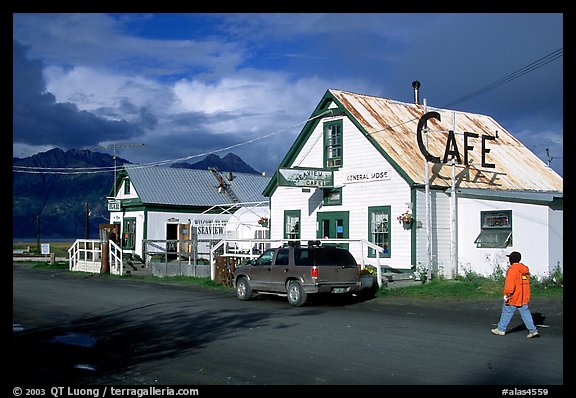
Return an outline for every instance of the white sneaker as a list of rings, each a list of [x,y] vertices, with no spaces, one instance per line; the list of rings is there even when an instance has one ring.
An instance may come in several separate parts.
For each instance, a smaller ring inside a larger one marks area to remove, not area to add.
[[[527,338],[539,337],[539,335],[538,331],[533,331],[535,332],[529,332],[529,335],[528,333]]]
[[[500,329],[494,328],[496,329],[492,329],[491,332],[496,335],[503,336],[505,335],[505,332],[498,330]]]

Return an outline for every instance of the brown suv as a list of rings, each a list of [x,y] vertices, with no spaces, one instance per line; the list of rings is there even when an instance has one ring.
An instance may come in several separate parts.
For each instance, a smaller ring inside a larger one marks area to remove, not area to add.
[[[294,306],[300,306],[305,303],[308,294],[323,293],[337,293],[341,294],[357,292],[361,290],[361,284],[359,280],[359,268],[354,258],[348,250],[332,246],[320,246],[320,241],[310,241],[307,246],[302,246],[297,243],[291,243],[287,246],[280,247],[266,250],[261,256],[245,265],[238,267],[234,272],[234,285],[237,296],[240,300],[249,300],[253,293],[265,293],[286,294],[289,303]]]

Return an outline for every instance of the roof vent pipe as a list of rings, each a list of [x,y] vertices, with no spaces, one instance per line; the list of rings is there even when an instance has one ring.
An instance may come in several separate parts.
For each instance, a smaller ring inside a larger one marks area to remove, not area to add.
[[[421,85],[419,81],[413,81],[412,84],[412,86],[414,90],[414,102],[415,104],[419,104],[419,89]]]

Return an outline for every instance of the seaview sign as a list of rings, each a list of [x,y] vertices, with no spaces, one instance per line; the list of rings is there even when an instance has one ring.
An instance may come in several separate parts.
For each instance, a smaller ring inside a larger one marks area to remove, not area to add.
[[[333,173],[331,170],[315,169],[278,169],[278,185],[283,186],[312,187],[333,187]]]
[[[449,158],[454,157],[458,163],[462,163],[459,151],[457,145],[454,132],[450,130],[448,134],[444,156],[441,162],[439,157],[431,155],[424,144],[422,134],[422,130],[426,125],[427,121],[432,118],[437,119],[439,122],[441,120],[440,113],[433,111],[425,114],[420,118],[417,129],[417,139],[419,148],[421,152],[427,160],[434,163],[447,163]],[[496,139],[496,137],[488,135],[482,135],[481,163],[482,167],[491,168],[495,168],[495,164],[487,163],[485,157],[486,154],[490,152],[490,149],[486,148],[486,141]],[[468,151],[473,150],[473,146],[468,144],[468,138],[479,138],[479,134],[468,132],[464,132],[464,164],[469,165]]]

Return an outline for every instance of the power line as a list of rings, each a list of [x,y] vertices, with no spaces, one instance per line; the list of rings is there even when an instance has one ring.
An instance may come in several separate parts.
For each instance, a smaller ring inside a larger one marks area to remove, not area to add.
[[[269,134],[252,139],[215,150],[176,159],[170,159],[154,162],[139,164],[124,164],[125,168],[137,169],[160,166],[165,164],[185,161],[194,158],[225,151],[256,142],[264,139],[284,132],[295,127],[326,115],[332,113],[332,110],[328,110],[318,115],[312,117],[288,127]],[[13,166],[13,172],[29,173],[34,174],[94,174],[113,171],[115,167],[89,168],[47,168],[27,166]]]
[[[563,47],[545,56],[499,80],[471,93],[464,96],[456,100],[441,106],[437,109],[444,109],[474,97],[478,96],[518,78],[543,66],[563,56]],[[383,131],[390,130],[408,123],[419,120],[419,118],[413,118],[395,125],[386,127],[373,133],[378,133]]]
[[[474,97],[478,96],[503,85],[558,59],[563,56],[563,48],[560,48],[522,68],[482,88],[440,107],[441,108],[446,108]],[[154,162],[132,165],[124,165],[124,167],[137,169],[142,168],[159,166],[167,164],[189,160],[193,158],[225,151],[252,143],[275,135],[324,115],[332,111],[329,110],[323,113],[284,129],[259,137],[223,148],[203,153],[175,159],[170,159]],[[13,166],[13,172],[29,173],[34,174],[93,174],[105,172],[115,171],[117,167],[81,168],[47,168],[27,166]],[[371,134],[373,134],[392,129],[417,120],[418,118],[411,119],[376,131]]]
[[[448,107],[485,93],[486,92],[492,90],[520,77],[549,63],[563,56],[563,48],[560,48],[524,67],[510,74],[505,77],[482,88],[445,105],[442,107]]]

